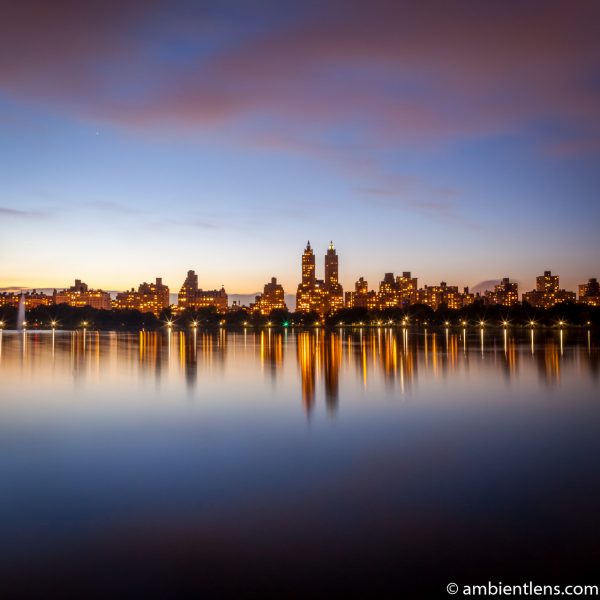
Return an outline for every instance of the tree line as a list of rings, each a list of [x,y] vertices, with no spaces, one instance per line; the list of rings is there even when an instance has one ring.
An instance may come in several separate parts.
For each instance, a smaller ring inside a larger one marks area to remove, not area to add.
[[[583,304],[569,303],[559,304],[547,309],[540,309],[524,303],[510,307],[490,306],[477,302],[472,305],[458,309],[450,309],[444,305],[435,310],[426,305],[418,304],[402,309],[369,310],[365,308],[343,308],[334,314],[322,316],[316,313],[301,313],[284,310],[273,310],[269,316],[252,313],[245,309],[222,314],[212,307],[173,313],[170,308],[164,310],[159,316],[134,310],[101,310],[90,307],[73,307],[68,305],[40,306],[26,312],[27,329],[48,329],[52,327],[68,330],[86,328],[97,330],[121,330],[125,331],[154,330],[170,325],[176,329],[226,326],[235,328],[252,327],[313,327],[317,325],[326,327],[396,325],[439,327],[479,326],[482,322],[485,326],[514,326],[529,327],[533,324],[538,327],[567,326],[600,326],[600,307],[593,307]],[[4,329],[16,329],[17,309],[12,306],[0,307],[0,320]]]

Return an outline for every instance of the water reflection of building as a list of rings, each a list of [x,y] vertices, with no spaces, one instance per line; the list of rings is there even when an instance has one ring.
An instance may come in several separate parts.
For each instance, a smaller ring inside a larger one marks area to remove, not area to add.
[[[96,331],[90,332],[85,329],[71,332],[70,348],[71,367],[75,383],[83,383],[86,379],[93,367],[97,374],[100,368],[100,346],[101,340],[100,333]]]
[[[283,363],[283,333],[279,331],[274,331],[270,328],[267,330],[262,330],[259,335],[259,352],[261,365],[268,368],[272,377],[275,378],[278,369],[282,367]]]
[[[507,329],[503,329],[501,358],[501,362],[506,378],[509,379],[514,377],[516,373],[518,365],[518,352],[514,337],[510,335]]]
[[[183,350],[183,354],[181,357],[181,361],[183,369],[185,375],[186,385],[189,391],[191,391],[196,387],[198,378],[197,345],[197,330],[195,329],[191,332],[180,332],[180,346]]]
[[[342,362],[343,347],[341,337],[338,333],[332,332],[322,336],[323,351],[321,355],[323,358],[323,370],[325,389],[325,397],[327,409],[331,413],[336,413],[339,401],[339,386],[340,370]]]
[[[549,385],[553,385],[558,383],[560,379],[560,372],[561,368],[560,359],[560,345],[554,340],[547,340],[540,352],[535,353],[536,362],[540,376]]]
[[[302,396],[302,401],[306,412],[310,413],[314,407],[315,402],[316,384],[316,378],[318,354],[317,344],[315,342],[315,336],[318,335],[307,331],[302,331],[296,337],[296,344],[297,358],[300,371]]]
[[[139,352],[140,370],[145,373],[154,374],[156,382],[160,381],[163,370],[163,346],[169,342],[163,336],[169,332],[166,331],[152,332],[143,331],[139,333]]]
[[[210,382],[224,363],[227,349],[236,354],[236,365],[243,366],[245,360],[254,360],[251,366],[273,376],[292,373],[283,369],[286,351],[296,352],[298,369],[293,375],[295,384],[301,391],[302,405],[309,414],[317,405],[332,414],[343,408],[344,398],[343,391],[352,387],[344,385],[356,372],[366,388],[361,398],[367,403],[371,396],[380,397],[382,384],[388,388],[387,398],[400,398],[421,377],[425,394],[431,393],[432,379],[445,377],[433,383],[439,391],[445,385],[451,394],[466,385],[497,385],[502,377],[516,381],[516,387],[530,393],[532,376],[538,373],[540,381],[549,386],[562,384],[563,392],[578,380],[596,385],[600,374],[600,354],[593,331],[546,331],[539,329],[523,332],[517,329],[497,330],[476,330],[469,339],[465,338],[466,331],[447,329],[419,332],[391,328],[293,332],[289,333],[265,330],[244,334],[200,330],[169,332],[166,328],[158,332],[125,333],[121,332],[103,333],[84,331],[44,333],[34,332],[0,332],[0,375],[4,383],[10,385],[10,376],[17,380],[64,376],[79,388],[89,388],[112,378],[116,381],[138,377],[140,383],[152,381],[153,371],[158,380],[168,374],[167,384],[185,385],[192,392],[204,376]],[[246,372],[243,368],[227,375],[235,378]],[[245,350],[246,335],[250,337],[251,351]]]

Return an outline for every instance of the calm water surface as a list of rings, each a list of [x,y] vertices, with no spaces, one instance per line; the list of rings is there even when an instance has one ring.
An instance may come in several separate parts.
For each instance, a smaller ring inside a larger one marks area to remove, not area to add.
[[[14,595],[82,592],[88,597],[137,592],[172,594],[186,590],[201,596],[380,596],[446,597],[445,583],[484,583],[488,580],[593,583],[600,551],[600,352],[594,332],[436,331],[358,330],[339,332],[205,332],[190,333],[0,332],[0,575]]]

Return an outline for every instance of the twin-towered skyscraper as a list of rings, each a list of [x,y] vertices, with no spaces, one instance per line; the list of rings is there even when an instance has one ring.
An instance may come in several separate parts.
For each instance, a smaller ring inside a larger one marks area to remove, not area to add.
[[[344,306],[343,288],[339,282],[339,269],[338,256],[332,241],[325,256],[324,280],[316,279],[315,257],[309,241],[302,255],[302,280],[298,287],[296,295],[296,310],[302,312],[316,312],[321,315],[335,312]]]

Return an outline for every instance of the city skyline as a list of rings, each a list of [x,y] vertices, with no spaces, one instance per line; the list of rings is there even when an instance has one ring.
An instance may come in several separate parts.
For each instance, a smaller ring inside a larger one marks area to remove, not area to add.
[[[309,239],[300,257],[300,277],[295,296],[286,293],[283,285],[274,277],[264,285],[263,292],[242,300],[243,296],[227,293],[224,283],[219,288],[206,289],[195,270],[189,270],[177,294],[158,276],[153,283],[143,282],[124,291],[94,289],[80,279],[75,279],[74,285],[60,291],[55,287],[50,295],[43,290],[0,292],[0,306],[23,306],[23,310],[43,306],[66,304],[73,307],[102,309],[135,310],[161,317],[167,308],[177,312],[212,308],[222,314],[243,309],[251,313],[267,317],[278,312],[292,310],[298,313],[316,313],[321,317],[332,316],[344,309],[365,309],[371,311],[385,311],[391,309],[405,309],[417,305],[425,305],[435,310],[441,307],[454,310],[468,307],[478,303],[489,306],[503,306],[509,308],[523,303],[535,308],[549,309],[558,304],[579,302],[594,307],[600,306],[600,286],[596,277],[591,277],[577,286],[578,293],[560,286],[560,275],[548,270],[535,277],[535,287],[529,291],[519,286],[519,282],[509,277],[485,282],[481,289],[458,286],[443,280],[438,284],[424,283],[409,270],[397,275],[388,271],[375,283],[360,276],[346,290],[339,280],[340,257],[333,242],[329,243],[323,257],[323,270],[317,268],[317,257]],[[323,279],[318,278],[322,271]]]
[[[0,71],[0,287],[50,287],[80,274],[100,288],[127,289],[131,282],[161,273],[165,281],[178,282],[181,267],[194,266],[208,289],[225,284],[237,293],[253,294],[273,274],[287,290],[296,287],[296,272],[288,268],[304,239],[335,240],[352,269],[340,266],[340,282],[347,288],[360,273],[374,282],[383,270],[409,269],[431,283],[445,279],[467,287],[508,274],[524,288],[533,287],[535,273],[547,268],[563,274],[563,284],[571,290],[597,271],[600,242],[597,234],[600,137],[597,35],[598,6],[579,2],[577,11],[561,2],[544,2],[544,10],[520,3],[456,3],[444,10],[434,3],[353,2],[312,5],[293,3],[143,3],[45,3],[32,0],[5,7],[4,22],[11,24],[0,38],[0,53],[12,59]]]
[[[437,271],[438,276],[429,281],[426,285],[435,285],[440,282],[450,281],[459,288],[468,288],[472,291],[483,294],[487,290],[492,291],[495,285],[500,284],[506,277],[506,271],[515,272],[516,268],[505,269],[504,273],[494,278],[490,277],[481,280],[474,284],[469,284],[462,281],[456,281],[444,276],[444,272],[451,272],[452,269],[445,269],[444,265],[438,265]],[[336,281],[339,279],[342,288],[347,290],[353,287],[359,278],[371,283],[371,287],[375,287],[390,271],[373,268],[368,271],[376,274],[371,279],[362,274],[348,275],[344,277],[338,277],[338,266],[336,253],[335,273]],[[28,282],[28,276],[23,276],[24,285],[0,285],[0,292],[9,292],[13,293],[21,291],[52,290],[67,289],[68,285],[35,285]],[[586,282],[594,275],[589,273],[584,274],[582,278],[578,278],[573,275],[575,269],[569,268],[565,274],[561,274],[564,289],[575,291],[582,287],[582,282]],[[279,274],[273,277],[288,291],[284,295],[290,299],[298,294],[294,291],[297,285],[296,275],[290,275],[295,269],[288,267],[283,277]],[[104,285],[98,285],[94,283],[93,287],[113,294],[129,292],[133,288],[134,275],[122,288],[110,282],[117,282],[119,277],[109,278],[109,283]],[[518,285],[521,290],[535,288],[538,275],[528,273],[525,280],[522,280],[510,275],[509,279]],[[211,281],[218,281],[222,283],[213,285],[206,280],[202,281],[202,287],[206,289],[231,288],[226,282],[228,278],[224,272],[220,277],[215,278]],[[237,290],[230,292],[230,296],[251,297],[260,293],[263,282],[250,289],[242,291]],[[331,240],[324,248],[323,255],[327,263],[327,254],[336,248]],[[178,284],[171,284],[172,296],[177,297]],[[177,266],[175,280],[181,279],[181,269]],[[323,270],[324,278],[321,282],[327,279],[327,264]],[[405,272],[401,267],[391,271],[400,273]],[[156,269],[145,269],[146,273],[154,273]],[[197,281],[201,274],[193,271]],[[155,279],[155,275],[150,275],[149,280]],[[291,281],[291,284],[284,284],[283,281]],[[418,276],[421,281],[425,280],[425,277]],[[573,285],[564,281],[568,282],[575,281]],[[81,280],[75,279],[76,284]],[[142,285],[146,285],[146,278]],[[69,280],[74,281],[71,275]],[[556,272],[555,268],[549,270]],[[543,269],[545,273],[549,269]],[[166,277],[160,277],[161,281]],[[268,276],[264,274],[263,279]],[[91,280],[87,275],[86,279]],[[310,245],[310,240],[306,243]]]

